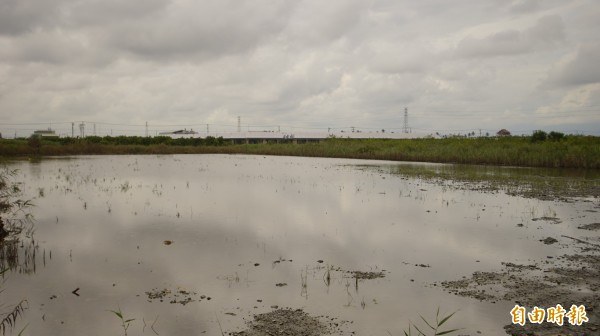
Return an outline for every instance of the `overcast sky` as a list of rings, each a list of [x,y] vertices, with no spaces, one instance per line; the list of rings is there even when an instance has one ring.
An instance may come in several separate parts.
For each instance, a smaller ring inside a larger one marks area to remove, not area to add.
[[[539,129],[600,135],[600,2],[596,0],[459,0],[143,0],[0,0],[0,127],[4,135],[48,126],[70,134],[71,122],[97,123],[99,133],[114,129],[143,129],[125,125],[150,124],[151,129],[169,129],[181,125],[204,129],[209,122],[215,130],[230,125],[235,130],[239,115],[243,125],[254,125],[258,129],[294,126],[300,128],[356,127],[366,130],[402,128],[404,108],[408,107],[409,125],[414,131],[451,133],[506,128],[516,133]]]

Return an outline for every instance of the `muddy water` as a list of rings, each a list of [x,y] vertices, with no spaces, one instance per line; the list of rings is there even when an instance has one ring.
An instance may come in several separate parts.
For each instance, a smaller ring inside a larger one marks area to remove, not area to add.
[[[212,335],[241,330],[252,315],[272,310],[272,306],[302,308],[311,315],[335,317],[349,331],[361,335],[401,335],[410,321],[434,315],[439,306],[444,313],[459,310],[448,326],[465,328],[461,334],[503,334],[503,326],[510,323],[511,302],[483,302],[446,293],[434,282],[459,279],[476,271],[499,270],[501,262],[528,263],[571,252],[560,235],[583,237],[594,233],[578,230],[578,226],[600,221],[596,201],[554,202],[453,188],[391,173],[399,163],[354,160],[222,155],[174,156],[97,156],[15,163],[11,166],[19,169],[19,179],[24,181],[25,196],[34,200],[36,254],[11,272],[6,273],[1,302],[9,303],[27,299],[28,308],[16,328],[27,326],[22,335],[115,335],[124,333],[118,318],[108,310],[121,309],[125,318],[132,318],[127,335]],[[386,277],[356,280],[350,271],[383,272]],[[558,238],[559,244],[546,245],[538,240],[550,237]],[[538,217],[557,217],[563,222],[533,221]]]

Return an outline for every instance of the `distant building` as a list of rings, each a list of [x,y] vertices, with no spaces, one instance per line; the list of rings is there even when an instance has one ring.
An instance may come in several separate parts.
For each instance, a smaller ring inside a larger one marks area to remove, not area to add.
[[[34,131],[33,135],[36,136],[47,138],[51,138],[53,137],[57,138],[58,137],[55,131],[50,128],[46,129],[48,130],[38,130]]]
[[[163,135],[185,135],[194,134],[198,134],[198,132],[194,131],[191,128],[190,130],[184,129],[185,130],[180,130],[169,132],[161,132],[158,134]]]
[[[497,136],[510,136],[511,134],[508,130],[504,129],[502,129],[497,132]]]

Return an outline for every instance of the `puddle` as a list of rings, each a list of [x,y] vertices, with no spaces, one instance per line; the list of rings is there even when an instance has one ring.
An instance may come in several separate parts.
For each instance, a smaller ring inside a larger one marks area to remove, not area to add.
[[[294,321],[319,321],[328,329],[332,318],[343,328],[330,333],[381,335],[401,335],[420,316],[435,316],[436,310],[457,312],[448,323],[450,328],[462,328],[462,335],[495,335],[504,333],[516,298],[500,296],[502,280],[516,274],[527,274],[514,283],[529,281],[540,272],[556,280],[570,275],[545,262],[572,262],[587,244],[591,256],[598,241],[599,199],[586,193],[587,198],[533,197],[527,194],[478,182],[479,188],[466,181],[443,182],[420,175],[398,173],[406,165],[412,170],[448,169],[448,165],[390,163],[381,161],[227,155],[166,155],[162,156],[98,156],[36,162],[15,162],[10,167],[18,168],[26,198],[33,198],[35,222],[34,245],[14,248],[22,255],[20,266],[8,265],[1,299],[16,303],[26,298],[28,307],[16,328],[28,324],[22,335],[88,334],[90,330],[105,334],[123,334],[121,322],[111,311],[120,311],[130,322],[127,335],[172,335],[237,333],[248,336],[270,313]],[[489,287],[481,297],[458,292],[482,293],[474,283]],[[464,281],[451,291],[441,283]],[[568,179],[589,179],[590,175],[576,176],[569,172]],[[514,169],[494,170],[510,177]],[[582,289],[581,302],[593,297]],[[552,192],[556,193],[555,182],[562,176],[553,176]]]

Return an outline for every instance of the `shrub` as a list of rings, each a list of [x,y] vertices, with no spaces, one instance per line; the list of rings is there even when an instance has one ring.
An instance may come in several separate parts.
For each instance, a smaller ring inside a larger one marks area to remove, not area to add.
[[[552,141],[559,141],[564,138],[564,134],[560,132],[551,131],[548,135],[548,139]]]
[[[542,142],[546,140],[547,138],[547,133],[541,130],[538,130],[534,131],[531,138],[531,142],[533,143]]]

